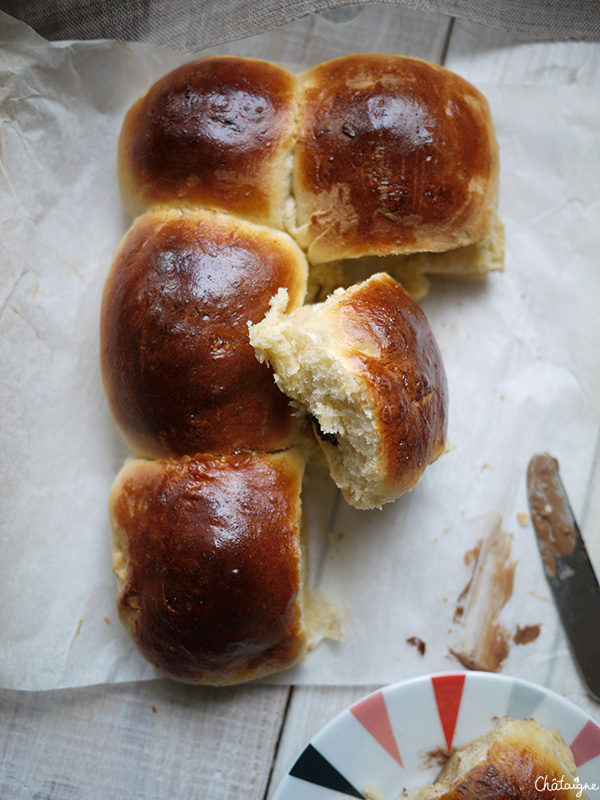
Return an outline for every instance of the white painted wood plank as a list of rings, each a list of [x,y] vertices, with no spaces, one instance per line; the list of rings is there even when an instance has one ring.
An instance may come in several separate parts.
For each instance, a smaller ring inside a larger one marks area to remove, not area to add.
[[[0,795],[5,800],[51,800],[117,800],[170,800],[182,798],[263,800],[273,756],[289,692],[289,688],[251,686],[221,689],[190,687],[161,680],[137,684],[42,693],[24,692],[2,692],[0,703]]]

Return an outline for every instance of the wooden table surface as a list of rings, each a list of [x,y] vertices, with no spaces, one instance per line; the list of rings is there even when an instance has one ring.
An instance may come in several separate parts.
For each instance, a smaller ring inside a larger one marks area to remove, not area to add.
[[[0,691],[0,799],[33,798],[37,800],[192,799],[213,800],[269,800],[288,767],[314,733],[338,712],[375,687],[299,687],[250,685],[224,689],[189,687],[161,680],[133,684],[102,686],[43,693]],[[365,50],[403,53],[439,62],[477,83],[598,86],[600,82],[600,44],[574,42],[554,43],[527,41],[501,31],[442,16],[381,4],[364,7],[349,7],[328,16],[307,17],[285,27],[284,35],[255,37],[232,47],[237,52],[293,64],[321,60],[324,51],[330,58],[345,52]],[[342,37],[339,33],[340,26],[347,26]]]

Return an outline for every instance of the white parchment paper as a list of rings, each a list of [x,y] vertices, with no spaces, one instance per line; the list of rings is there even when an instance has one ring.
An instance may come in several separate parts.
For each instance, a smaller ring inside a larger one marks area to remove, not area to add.
[[[456,604],[472,573],[464,557],[496,524],[512,536],[511,553],[516,564],[514,589],[498,620],[507,632],[537,624],[541,635],[526,645],[511,644],[502,672],[540,682],[567,695],[582,690],[551,600],[526,512],[525,469],[532,453],[545,450],[556,456],[576,514],[584,509],[600,423],[600,271],[597,264],[600,247],[600,92],[589,89],[483,86],[496,122],[502,158],[501,208],[507,236],[506,272],[475,283],[437,282],[422,304],[440,344],[449,378],[451,451],[432,466],[414,492],[380,511],[360,512],[346,506],[331,483],[311,473],[304,504],[311,526],[313,579],[343,611],[346,642],[321,642],[303,663],[274,681],[302,684],[385,684],[420,673],[459,667],[449,651],[460,647],[464,627],[454,619]],[[113,426],[102,392],[98,362],[98,319],[102,287],[112,256],[129,223],[120,205],[116,176],[116,141],[125,109],[160,75],[190,57],[155,47],[106,42],[49,44],[2,15],[0,71],[0,687],[40,690],[156,677],[154,671],[138,656],[117,619],[106,504],[111,483],[128,452]],[[413,636],[425,643],[425,653],[406,641]],[[600,552],[595,538],[589,550]]]

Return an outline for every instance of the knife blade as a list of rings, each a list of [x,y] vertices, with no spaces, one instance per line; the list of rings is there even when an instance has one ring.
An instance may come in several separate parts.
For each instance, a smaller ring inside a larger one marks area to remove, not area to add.
[[[527,469],[527,490],[530,513],[547,580],[551,588],[559,614],[582,678],[592,696],[600,702],[600,587],[560,477],[558,460],[546,453],[532,456]]]

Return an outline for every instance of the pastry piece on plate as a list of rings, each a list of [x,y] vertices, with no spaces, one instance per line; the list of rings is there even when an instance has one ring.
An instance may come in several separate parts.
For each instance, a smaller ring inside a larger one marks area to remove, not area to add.
[[[498,146],[488,102],[476,88],[453,72],[423,60],[394,55],[365,53],[346,56],[316,65],[300,76],[299,129],[294,155],[293,191],[297,209],[288,224],[313,265],[340,261],[349,268],[359,257],[384,258],[384,263],[365,267],[394,273],[420,294],[424,293],[428,273],[467,278],[503,267],[503,229],[497,213],[499,166]]]
[[[305,579],[300,526],[300,493],[305,461],[301,451],[292,448],[284,453],[186,457],[180,460],[128,460],[114,482],[109,503],[112,537],[113,567],[118,579],[118,615],[142,655],[166,676],[182,682],[221,685],[251,680],[292,666],[305,654],[308,624],[304,617]]]
[[[452,754],[436,782],[417,790],[405,792],[402,796],[405,800],[573,800],[577,798],[589,800],[580,785],[577,771],[572,752],[562,737],[556,732],[545,728],[532,719],[520,720],[503,716],[493,730],[456,751]]]
[[[118,167],[122,199],[129,214],[136,216],[154,205],[196,206],[221,210],[260,223],[282,228],[284,207],[290,192],[291,150],[293,143],[297,100],[295,76],[277,64],[255,59],[227,56],[213,56],[199,59],[180,66],[157,81],[139,98],[126,115],[119,140]]]
[[[275,451],[291,444],[299,433],[298,420],[275,385],[269,367],[258,363],[248,341],[247,322],[264,318],[270,299],[281,286],[287,290],[290,311],[303,301],[306,287],[306,259],[289,235],[217,212],[155,209],[138,218],[121,243],[105,285],[101,309],[101,365],[106,397],[114,419],[134,454],[150,458],[189,455],[204,452],[227,454],[239,450]]]
[[[250,326],[250,341],[259,359],[272,365],[276,383],[314,422],[318,439],[333,478],[350,505],[366,509],[381,506],[413,488],[428,465],[445,451],[447,428],[447,383],[441,355],[427,319],[421,309],[391,276],[380,273],[346,290],[337,289],[325,302],[300,307],[290,313],[286,291],[282,290],[275,296],[265,319]]]

